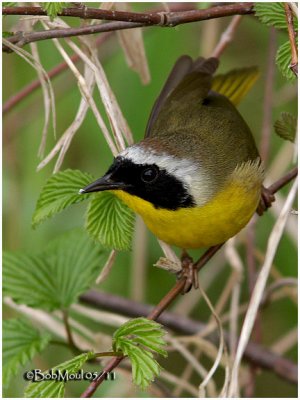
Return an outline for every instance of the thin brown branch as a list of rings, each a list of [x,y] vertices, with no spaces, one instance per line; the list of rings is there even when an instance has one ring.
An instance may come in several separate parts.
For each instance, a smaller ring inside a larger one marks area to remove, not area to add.
[[[291,53],[292,57],[291,59],[291,63],[289,67],[297,77],[298,75],[298,57],[296,39],[296,33],[294,27],[293,18],[293,13],[290,7],[289,3],[285,2],[284,4],[287,22],[288,31],[291,49]]]
[[[218,43],[211,56],[213,57],[220,58],[221,55],[233,39],[235,33],[241,21],[242,17],[241,15],[237,15],[232,18],[232,19],[230,23],[226,29],[222,34],[219,42]]]
[[[156,320],[176,297],[180,294],[185,286],[186,281],[186,277],[182,277],[175,285],[164,297],[156,307],[148,314],[147,318],[154,320]],[[117,367],[124,357],[115,357],[104,367],[103,372],[98,379],[90,383],[90,384],[81,396],[83,398],[88,398],[92,396],[99,386],[104,380],[106,373],[110,372]],[[297,176],[297,169],[291,171],[268,188],[270,192],[274,194],[278,190]],[[215,246],[208,249],[195,264],[198,271],[203,267],[222,246],[223,244]],[[287,360],[286,360],[284,362],[274,368],[275,373],[284,371],[285,375],[287,369],[291,372],[288,367],[294,364]],[[295,378],[295,370],[293,370],[293,378],[298,379],[297,378],[297,373]]]
[[[240,15],[253,13],[253,2],[241,2],[224,5],[226,6],[220,5],[205,9],[174,12],[157,12],[139,13],[123,11],[109,10],[100,9],[88,7],[77,8],[65,8],[57,16],[72,17],[76,17],[84,19],[94,19],[114,21],[120,21],[138,23],[142,23],[144,26],[149,25],[174,26],[184,23],[194,22],[196,21],[240,14]],[[45,16],[48,14],[40,7],[28,7],[4,7],[2,11],[2,15],[24,15]]]
[[[85,26],[78,28],[73,28],[55,29],[43,31],[29,32],[19,32],[12,36],[6,39],[16,45],[20,47],[33,42],[50,39],[57,38],[63,38],[93,34],[105,32],[110,32],[118,30],[135,28],[145,26],[141,23],[114,22],[102,24]],[[4,45],[2,49],[5,52],[11,52],[11,49]]]
[[[253,14],[253,3],[234,3],[229,5],[211,7],[206,9],[171,12],[134,13],[128,12],[96,9],[84,7],[82,8],[65,8],[59,15],[92,19],[113,20],[114,22],[98,25],[91,25],[78,28],[58,29],[35,32],[19,32],[12,36],[6,39],[20,47],[32,42],[49,39],[93,34],[124,29],[130,29],[145,26],[150,26],[173,27],[182,24],[235,15]],[[4,15],[46,15],[45,11],[39,7],[6,7],[2,9]],[[8,52],[11,50],[3,45],[3,51]]]
[[[281,178],[279,179],[270,186],[269,186],[268,190],[273,194],[274,194],[278,191],[283,187],[293,180],[298,174],[298,168],[296,167],[291,170],[285,175]]]

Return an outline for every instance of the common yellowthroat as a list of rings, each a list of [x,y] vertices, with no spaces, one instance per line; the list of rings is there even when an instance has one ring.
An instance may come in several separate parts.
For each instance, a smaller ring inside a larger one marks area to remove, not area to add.
[[[240,231],[248,222],[258,206],[263,178],[263,169],[253,136],[244,120],[235,107],[252,86],[258,75],[257,69],[253,67],[232,71],[226,74],[212,77],[219,63],[216,58],[200,58],[194,61],[188,56],[183,56],[178,59],[153,107],[148,123],[144,140],[127,148],[118,155],[104,176],[82,189],[81,193],[110,190],[133,210],[141,215],[148,228],[159,238],[167,243],[184,249],[197,248],[216,245],[222,243]]]

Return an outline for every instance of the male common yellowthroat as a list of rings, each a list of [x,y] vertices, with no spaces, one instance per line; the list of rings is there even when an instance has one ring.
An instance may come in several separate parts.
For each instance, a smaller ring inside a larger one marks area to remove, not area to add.
[[[117,156],[105,175],[79,192],[83,193],[110,190],[133,210],[141,215],[148,228],[159,238],[167,243],[184,249],[205,247],[222,243],[240,231],[248,222],[258,206],[263,178],[263,170],[258,152],[252,135],[247,125],[235,107],[252,86],[258,75],[256,68],[248,68],[232,71],[226,74],[213,77],[219,61],[215,58],[193,60],[187,56],[183,56],[178,59],[169,76],[165,85],[152,110],[146,130],[145,139],[127,148]]]

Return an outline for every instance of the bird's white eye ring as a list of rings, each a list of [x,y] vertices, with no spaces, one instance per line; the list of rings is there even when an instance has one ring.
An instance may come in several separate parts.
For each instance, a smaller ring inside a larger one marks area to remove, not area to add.
[[[143,170],[141,173],[141,180],[145,183],[152,183],[157,179],[159,172],[158,168],[155,166],[151,166],[143,169]]]

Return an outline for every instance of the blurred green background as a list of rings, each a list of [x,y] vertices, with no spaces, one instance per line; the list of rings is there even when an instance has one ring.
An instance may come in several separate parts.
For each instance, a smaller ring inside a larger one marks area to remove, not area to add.
[[[54,166],[53,161],[37,174],[36,169],[39,162],[37,156],[44,120],[43,97],[39,89],[3,117],[3,244],[5,250],[23,250],[35,252],[43,248],[49,241],[65,231],[83,224],[86,204],[75,205],[44,223],[35,230],[31,230],[31,219],[41,188],[50,176]],[[115,35],[111,36],[99,49],[99,54],[109,81],[136,140],[142,139],[150,110],[175,60],[182,54],[207,56],[231,18],[223,18],[218,20],[188,24],[173,28],[148,27],[144,29],[144,40],[151,76],[150,84],[143,87],[137,74],[129,69]],[[225,51],[221,59],[220,72],[225,72],[230,69],[257,64],[261,72],[260,78],[239,108],[259,144],[262,130],[264,89],[270,29],[262,24],[253,16],[244,16],[233,41]],[[62,169],[73,168],[92,173],[96,177],[100,177],[111,163],[112,156],[92,113],[88,111],[87,116],[75,137],[65,158]],[[296,325],[297,311],[293,302],[286,298],[270,304],[262,312],[262,343],[267,346]],[[74,77],[68,70],[53,80],[57,115],[57,132],[58,138],[74,119],[80,99],[80,94]],[[148,251],[145,284],[144,302],[156,304],[174,283],[174,277],[167,273],[152,266],[162,254],[155,238],[148,231],[147,236]],[[3,54],[3,102],[36,77],[36,72],[15,54]],[[104,291],[131,298],[134,285],[138,283],[132,275],[132,252],[123,252],[118,254],[115,266],[108,278],[99,288]],[[296,397],[297,388],[269,372],[259,371],[255,393],[255,397]],[[274,105],[272,113],[273,123],[282,111],[297,112],[297,102],[294,87],[288,84],[276,67],[274,87]],[[285,234],[280,244],[274,263],[283,276],[297,276],[297,249],[294,240]],[[38,42],[41,61],[46,71],[63,61],[51,41]],[[269,213],[258,221],[255,243],[264,254],[269,234],[274,224],[274,217]],[[231,269],[227,266],[219,271],[214,269],[216,275],[206,292],[215,304]],[[68,351],[53,352],[47,349],[35,362],[45,368],[71,357]],[[175,373],[181,373],[185,364],[180,356],[172,352],[168,360],[162,362],[165,368]],[[283,146],[289,146],[272,131],[270,165]],[[207,321],[211,315],[203,300],[191,313],[192,317]],[[6,396],[15,397],[22,396],[24,383],[20,373]],[[70,385],[67,393],[70,397],[77,396],[86,385],[82,382]],[[113,389],[107,383],[97,392],[98,396],[113,396]],[[242,301],[249,299],[246,270],[243,284]],[[52,149],[55,139],[50,128],[47,141],[46,154]],[[138,4],[132,3],[133,10],[142,11],[154,6],[150,3]],[[277,36],[278,45],[287,39],[286,32],[279,32]],[[296,363],[297,352],[295,347],[286,355]],[[205,269],[200,276],[204,285],[210,269]],[[6,17],[4,23],[9,27],[17,17]],[[214,23],[215,38],[206,33]],[[5,306],[4,317],[12,317],[12,311]],[[240,245],[240,254],[245,261],[245,247]],[[104,110],[96,94],[97,105]],[[79,21],[73,20],[73,26],[77,25]],[[287,92],[287,100],[282,94]],[[200,252],[192,252],[195,257]],[[134,395],[143,396],[136,391]]]

